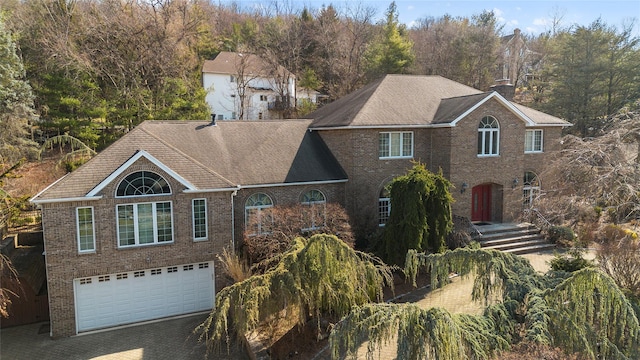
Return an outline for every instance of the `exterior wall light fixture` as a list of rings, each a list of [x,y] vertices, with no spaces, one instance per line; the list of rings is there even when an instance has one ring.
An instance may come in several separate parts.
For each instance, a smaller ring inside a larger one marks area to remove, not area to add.
[[[469,185],[465,182],[464,181],[461,185],[460,193],[465,193],[466,189],[467,191],[468,186]]]

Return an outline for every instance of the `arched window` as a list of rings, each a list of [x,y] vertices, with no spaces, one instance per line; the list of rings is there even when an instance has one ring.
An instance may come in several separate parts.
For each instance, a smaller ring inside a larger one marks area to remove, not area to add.
[[[388,221],[391,209],[390,196],[389,190],[387,185],[381,189],[379,196],[378,205],[378,210],[379,226],[385,226],[386,222]]]
[[[537,175],[533,172],[525,172],[523,180],[523,203],[525,207],[531,207],[534,201],[540,193],[540,184]]]
[[[477,152],[478,156],[495,156],[499,155],[499,123],[493,116],[485,116],[480,122],[478,130],[478,137]]]
[[[162,201],[160,202],[152,202],[121,204],[117,204],[118,247],[126,247],[157,244],[173,242],[173,230],[172,205],[171,201]],[[153,172],[145,171],[139,171],[128,175],[119,183],[116,192],[116,197],[132,197],[171,194],[170,186],[163,177]]]
[[[245,228],[249,236],[262,234],[268,232],[273,220],[270,214],[265,214],[266,209],[273,207],[273,201],[269,196],[263,193],[255,193],[248,198],[245,203]]]
[[[325,226],[326,222],[326,199],[323,193],[318,190],[310,190],[300,196],[300,201],[303,206],[308,207],[308,210],[303,212],[303,223],[306,227],[301,230],[305,231],[314,230]]]
[[[167,181],[161,176],[153,172],[145,171],[139,171],[128,175],[121,181],[117,188],[116,193],[116,197],[153,195],[164,194],[171,194],[171,190]]]

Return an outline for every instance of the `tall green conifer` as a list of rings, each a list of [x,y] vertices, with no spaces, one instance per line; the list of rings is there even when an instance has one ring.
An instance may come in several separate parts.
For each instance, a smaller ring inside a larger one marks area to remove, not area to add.
[[[0,168],[4,165],[10,165],[25,157],[32,158],[38,155],[36,144],[29,139],[29,122],[36,119],[33,107],[33,96],[31,88],[24,78],[24,69],[22,59],[18,56],[17,47],[10,32],[5,27],[4,20],[0,14],[0,147]]]

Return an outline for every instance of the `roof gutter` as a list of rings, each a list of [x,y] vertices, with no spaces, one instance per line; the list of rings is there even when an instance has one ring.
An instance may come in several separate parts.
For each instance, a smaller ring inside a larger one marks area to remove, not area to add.
[[[76,197],[68,198],[52,199],[36,200],[35,197],[29,200],[31,202],[37,205],[52,203],[76,202],[85,201],[95,201],[100,200],[104,197],[102,196],[93,196],[89,197]]]
[[[526,127],[565,127],[570,127],[574,125],[570,123],[566,123],[568,124],[539,124],[527,125]]]
[[[190,194],[208,193],[227,192],[233,192],[238,190],[240,186],[235,186],[237,187],[228,188],[224,188],[204,189],[186,189],[182,191],[183,193]]]
[[[339,180],[329,180],[319,181],[299,182],[285,183],[265,184],[243,185],[238,185],[238,189],[250,189],[254,188],[275,187],[293,186],[302,185],[318,185],[338,183],[344,183],[348,181],[348,179],[341,179]]]
[[[308,131],[329,130],[339,130],[362,129],[396,129],[419,128],[443,128],[454,127],[449,123],[445,123],[441,124],[417,124],[395,125],[375,125],[353,126],[349,125],[349,126],[323,127],[310,127]]]

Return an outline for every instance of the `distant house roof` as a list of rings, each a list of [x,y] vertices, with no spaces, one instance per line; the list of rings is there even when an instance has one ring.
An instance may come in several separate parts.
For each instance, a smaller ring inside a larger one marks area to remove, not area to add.
[[[34,197],[33,202],[48,202],[60,199],[82,199],[130,159],[142,151],[169,168],[195,191],[219,189],[232,191],[239,186],[253,186],[318,182],[346,181],[346,174],[318,134],[307,130],[311,120],[249,121],[218,122],[214,125],[207,121],[146,121],[79,168]]]
[[[455,126],[456,121],[467,112],[490,98],[496,98],[530,126],[542,125],[551,126],[570,126],[566,121],[508,101],[495,92],[483,92],[440,76],[400,75],[387,75],[376,81],[305,116],[307,118],[314,119],[310,127],[314,129],[373,127],[412,127]]]
[[[203,65],[202,70],[203,73],[225,74],[232,75],[238,75],[241,69],[245,75],[257,76],[267,78],[272,77],[276,74],[293,76],[293,74],[283,67],[277,64],[277,72],[273,65],[270,64],[258,55],[246,53],[228,52],[222,51],[212,60],[206,60]]]

